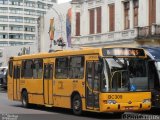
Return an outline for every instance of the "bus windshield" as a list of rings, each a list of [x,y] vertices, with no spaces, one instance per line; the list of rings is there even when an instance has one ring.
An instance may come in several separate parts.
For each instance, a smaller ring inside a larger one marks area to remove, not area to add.
[[[113,58],[104,58],[104,63],[106,68],[104,68],[104,78],[102,84],[108,84],[108,91],[128,91],[147,91],[148,89],[148,79],[147,74],[146,63],[144,59],[136,58],[118,58],[114,56]],[[105,92],[107,85],[101,85],[104,86],[103,89],[104,91],[102,92]],[[106,71],[107,73],[107,74],[105,73]]]

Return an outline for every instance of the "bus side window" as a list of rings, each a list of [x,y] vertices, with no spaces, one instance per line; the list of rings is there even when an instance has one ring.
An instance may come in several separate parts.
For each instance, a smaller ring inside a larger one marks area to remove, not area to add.
[[[78,56],[76,57],[70,57],[69,68],[69,78],[72,79],[77,79],[75,78],[79,79],[83,79],[84,73],[84,57]]]
[[[13,69],[13,62],[11,60],[9,63],[9,76],[12,77]]]
[[[15,68],[14,66],[14,74],[13,78],[15,79],[19,79],[20,77],[20,67],[16,66]]]
[[[60,79],[66,79],[68,76],[68,57],[65,57],[61,58],[57,58],[56,61],[56,65],[55,68],[56,66],[55,74],[55,78]]]
[[[53,65],[51,64],[47,65],[45,65],[44,68],[44,78],[47,79],[52,79],[53,77]]]
[[[33,62],[32,60],[25,60],[27,61],[23,61],[22,66],[23,64],[22,73],[22,79],[23,77],[26,78],[32,78],[33,74],[33,68],[32,70]]]
[[[42,74],[43,64],[43,60],[41,59],[37,60],[34,60],[33,71],[33,77],[34,79],[38,79],[42,78]]]

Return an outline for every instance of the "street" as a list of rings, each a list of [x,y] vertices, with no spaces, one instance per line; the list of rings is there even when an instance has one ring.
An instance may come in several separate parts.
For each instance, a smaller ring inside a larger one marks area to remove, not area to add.
[[[58,108],[49,108],[41,106],[36,106],[32,108],[23,108],[21,104],[21,102],[12,101],[8,100],[7,95],[8,94],[4,91],[1,91],[0,94],[0,112],[1,116],[0,117],[2,120],[6,120],[6,117],[11,119],[11,118],[15,120],[37,120],[35,119],[42,120],[83,120],[94,120],[115,119],[122,119],[122,117],[125,119],[127,119],[123,117],[125,116],[118,116],[114,115],[111,113],[102,114],[96,113],[85,112],[84,115],[80,116],[77,116],[73,115],[71,110]],[[144,116],[143,115],[151,116],[154,118],[152,119],[160,118],[160,116],[157,116],[160,114],[160,110],[156,109],[154,109],[154,110],[146,112],[136,113],[136,114],[140,115]],[[126,114],[133,115],[133,113],[124,113]],[[155,115],[156,117],[156,118],[154,117]]]

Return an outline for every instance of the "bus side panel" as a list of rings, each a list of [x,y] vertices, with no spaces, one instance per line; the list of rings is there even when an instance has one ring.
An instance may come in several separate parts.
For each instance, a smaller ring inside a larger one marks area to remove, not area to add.
[[[8,89],[7,87],[8,91],[7,89],[8,94],[8,98],[11,100],[13,100],[13,78],[8,75],[8,81],[7,85]]]
[[[71,104],[70,103],[70,97],[67,97],[63,96],[65,97],[61,96],[54,96],[53,98],[54,102],[54,106],[59,107],[66,108],[70,108]]]
[[[55,80],[54,78],[53,93],[54,98],[53,96],[54,105],[57,107],[61,107],[70,108],[70,101],[71,103],[70,99],[70,96],[73,90],[72,85],[72,80],[65,79],[61,80],[63,79],[57,79]]]
[[[22,92],[23,89],[26,89],[29,96],[28,95],[29,103],[43,104],[44,103],[43,100],[43,80],[39,79],[21,79],[20,86],[20,91]]]
[[[44,102],[43,95],[40,95],[36,94],[38,95],[34,94],[30,94],[28,95],[29,97],[29,103],[41,105],[44,105]]]

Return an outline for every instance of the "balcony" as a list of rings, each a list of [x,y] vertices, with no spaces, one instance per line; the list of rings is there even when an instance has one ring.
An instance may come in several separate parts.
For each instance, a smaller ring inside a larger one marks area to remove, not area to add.
[[[137,27],[138,34],[137,38],[140,39],[160,39],[160,25],[154,24],[151,26],[141,27]]]
[[[102,34],[97,34],[82,36],[76,36],[72,37],[72,45],[83,45],[81,46],[90,45],[96,45],[94,46],[102,45],[106,45],[110,43],[117,42],[123,42],[133,40],[137,37],[137,29],[131,29],[129,30],[120,31],[114,32],[110,32]]]
[[[149,39],[160,39],[160,25],[155,24],[151,26],[139,27],[137,27],[133,29],[131,29],[120,31],[111,32],[99,34],[94,34],[79,36],[72,36],[72,45],[75,46],[102,46],[110,44],[118,43],[122,43],[134,41],[137,41]]]

